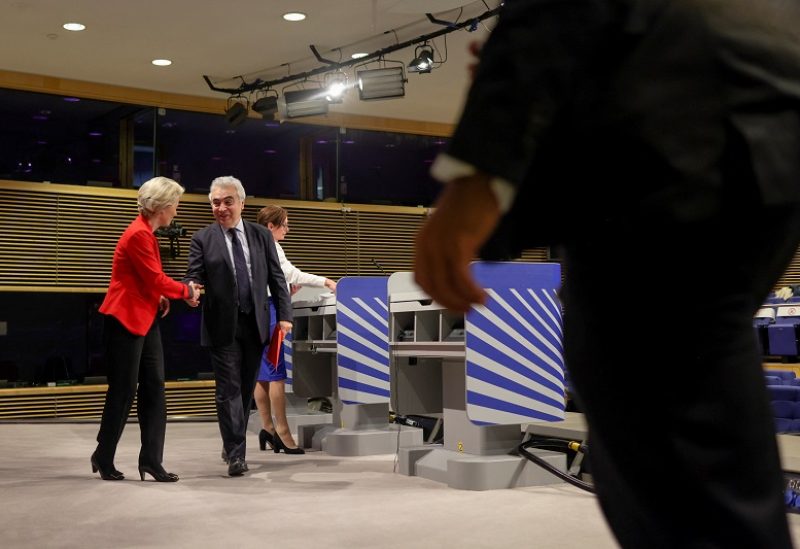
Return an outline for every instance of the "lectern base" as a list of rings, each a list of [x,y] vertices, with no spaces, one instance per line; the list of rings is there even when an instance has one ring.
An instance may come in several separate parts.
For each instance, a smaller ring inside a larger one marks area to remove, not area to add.
[[[388,426],[383,428],[363,429],[353,429],[337,428],[331,425],[303,425],[298,427],[298,442],[302,447],[325,451],[328,455],[345,456],[355,456],[374,455],[396,453],[399,444],[401,449],[407,446],[421,446],[423,442],[421,429],[403,426]]]
[[[476,455],[447,450],[438,445],[401,448],[399,453],[400,473],[410,476],[418,476],[446,484],[451,488],[475,491],[555,484],[564,482],[535,464],[521,457],[506,455]],[[561,470],[566,470],[566,455],[561,453],[539,450],[534,453]]]

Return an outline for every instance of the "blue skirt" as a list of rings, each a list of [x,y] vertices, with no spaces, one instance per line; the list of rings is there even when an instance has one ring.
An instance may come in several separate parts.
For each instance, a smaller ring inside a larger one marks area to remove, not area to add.
[[[257,380],[265,382],[276,381],[281,381],[287,379],[287,375],[284,357],[284,349],[281,343],[280,357],[277,365],[272,364],[267,358],[269,343],[262,353],[261,363]],[[269,341],[277,323],[276,312],[273,300],[270,296],[269,300],[270,324],[268,334]]]

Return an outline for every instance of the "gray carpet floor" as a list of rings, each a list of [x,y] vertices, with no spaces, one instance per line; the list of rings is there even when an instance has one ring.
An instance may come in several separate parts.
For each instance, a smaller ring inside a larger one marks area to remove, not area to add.
[[[136,468],[140,435],[137,423],[129,424],[120,443],[115,465],[126,474],[126,481],[108,482],[91,473],[89,457],[95,446],[96,424],[0,424],[0,545],[4,547],[143,547],[400,548],[493,548],[497,547],[578,548],[608,549],[617,546],[603,520],[594,496],[567,485],[476,492],[455,490],[430,480],[393,473],[394,455],[340,458],[313,451],[301,457],[258,451],[255,433],[248,434],[250,474],[230,479],[219,456],[221,446],[217,426],[214,422],[169,423],[164,463],[167,469],[180,475],[179,483],[140,482]],[[800,516],[790,515],[795,540],[800,538]]]

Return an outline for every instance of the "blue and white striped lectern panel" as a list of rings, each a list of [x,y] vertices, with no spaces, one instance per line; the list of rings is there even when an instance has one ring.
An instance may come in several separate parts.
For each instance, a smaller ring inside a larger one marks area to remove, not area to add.
[[[556,421],[564,418],[564,369],[561,306],[557,294],[560,283],[560,264],[499,263],[475,262],[470,266],[477,282],[490,295],[486,305],[473,307],[467,314],[465,320],[466,382],[466,413],[471,422],[481,425],[526,423],[532,421]]]
[[[293,363],[293,355],[292,334],[290,333],[285,336],[283,343],[284,349],[284,358],[287,374],[287,378],[285,382],[285,392],[293,392],[293,371],[292,367]]]
[[[346,404],[365,404],[388,403],[390,396],[390,367],[387,289],[388,277],[347,277],[340,280],[337,286],[337,305],[336,312],[337,334],[338,397]]]

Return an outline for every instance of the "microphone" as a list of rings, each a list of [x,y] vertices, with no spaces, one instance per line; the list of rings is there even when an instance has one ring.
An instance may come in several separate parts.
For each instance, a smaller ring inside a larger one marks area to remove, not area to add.
[[[382,274],[386,275],[387,274],[385,270],[384,270],[379,262],[374,258],[372,258],[372,261],[375,266],[380,270]]]

